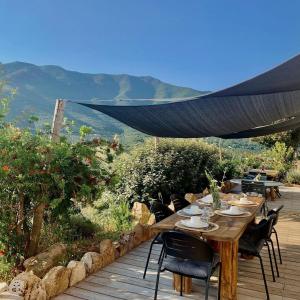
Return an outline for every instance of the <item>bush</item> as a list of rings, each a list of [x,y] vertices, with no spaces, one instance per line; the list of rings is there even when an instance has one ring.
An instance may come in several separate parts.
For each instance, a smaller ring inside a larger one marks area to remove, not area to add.
[[[102,230],[98,232],[97,236],[104,236],[111,235],[117,238],[121,233],[128,231],[132,228],[132,217],[130,208],[127,200],[121,195],[106,190],[102,193],[101,197],[90,206],[83,209],[82,212],[84,216],[102,228]]]
[[[90,238],[94,237],[98,229],[99,229],[97,225],[93,223],[82,215],[78,214],[79,215],[74,215],[70,216],[70,224],[69,222],[70,230],[70,236],[72,236],[74,240],[75,239],[81,239]]]
[[[265,153],[267,166],[279,172],[279,177],[282,179],[291,168],[293,164],[293,158],[294,152],[293,148],[289,147],[286,146],[285,143],[280,142],[276,142],[274,146],[269,150]]]
[[[287,182],[291,184],[300,184],[300,171],[293,169],[295,170],[291,170],[287,173],[286,180]]]
[[[158,198],[160,192],[167,201],[172,193],[183,194],[187,192],[197,192],[201,191],[207,186],[208,182],[205,174],[205,170],[209,170],[212,175],[217,175],[222,177],[223,169],[220,173],[218,150],[215,146],[209,145],[204,142],[197,140],[178,140],[162,139],[159,143],[157,149],[151,139],[139,146],[128,154],[121,155],[115,162],[115,171],[119,182],[117,186],[119,193],[132,203],[136,201],[144,202],[148,203]]]

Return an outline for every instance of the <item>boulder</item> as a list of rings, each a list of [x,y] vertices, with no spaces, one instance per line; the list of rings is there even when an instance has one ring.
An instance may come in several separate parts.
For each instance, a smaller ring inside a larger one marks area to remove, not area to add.
[[[34,288],[39,285],[39,284],[41,280],[40,278],[33,274],[33,272],[23,272],[19,274],[11,281],[11,282],[9,286],[9,292],[14,293],[20,296],[24,296],[26,298],[24,299],[29,299],[29,296]]]
[[[141,240],[146,241],[148,241],[151,237],[152,239],[153,233],[151,229],[151,226],[148,225],[144,225],[143,228],[143,239]]]
[[[67,289],[69,285],[69,281],[71,273],[71,269],[61,266],[57,266],[48,271],[48,272],[41,281],[41,283],[45,288],[46,293],[48,298],[50,298],[60,294],[65,290]]]
[[[24,297],[12,292],[6,291],[2,293],[0,293],[0,299],[3,300],[24,300]]]
[[[25,299],[32,300],[46,300],[48,299],[44,284],[39,284],[32,289],[31,293],[27,295],[27,299],[25,296]]]
[[[100,254],[101,254],[103,258],[103,263],[102,261],[103,267],[110,264],[111,263],[115,260],[115,249],[111,240],[107,239],[104,240],[100,242]]]
[[[0,282],[0,293],[4,292],[8,290],[8,286],[6,282]]]
[[[73,261],[75,260],[68,262],[67,268],[71,270],[71,272],[69,286],[72,286],[81,281],[86,277],[86,270],[84,262],[80,261]]]
[[[88,251],[87,253],[85,253],[81,259],[81,262],[83,262],[86,270],[86,273],[90,273],[92,268],[92,258],[90,254],[89,253]]]
[[[27,259],[23,264],[27,272],[28,271],[33,271],[33,273],[37,276],[41,278],[53,267],[56,266],[59,261],[60,260],[66,255],[67,249],[67,245],[58,243],[53,245],[47,249],[47,251],[40,253],[37,255],[33,257]]]
[[[141,224],[137,224],[134,228],[133,230],[134,236],[134,245],[135,247],[142,243],[144,239],[144,233],[143,226]]]
[[[156,223],[155,215],[153,214],[151,214],[149,219],[147,223],[147,225],[152,225]]]
[[[97,271],[102,268],[103,264],[103,255],[100,254],[96,252],[90,252],[90,254],[92,258],[92,264],[91,273],[93,273]]]
[[[147,224],[150,218],[151,214],[151,213],[148,208],[144,203],[136,202],[135,202],[132,209],[132,214],[134,218],[138,223],[143,224]]]

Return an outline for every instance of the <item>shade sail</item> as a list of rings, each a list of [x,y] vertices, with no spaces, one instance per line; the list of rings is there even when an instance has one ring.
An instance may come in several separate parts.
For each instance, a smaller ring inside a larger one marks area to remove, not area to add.
[[[251,79],[229,88],[217,92],[188,99],[183,99],[179,102],[163,104],[150,105],[122,106],[102,105],[83,103],[78,103],[106,114],[140,131],[150,135],[161,137],[180,137],[184,138],[217,136],[225,138],[233,138],[248,137],[268,134],[299,127],[300,123],[300,55],[299,55],[273,69]]]

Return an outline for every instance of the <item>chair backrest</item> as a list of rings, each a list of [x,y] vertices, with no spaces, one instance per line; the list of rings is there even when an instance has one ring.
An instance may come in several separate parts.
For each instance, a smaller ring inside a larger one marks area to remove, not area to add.
[[[150,212],[154,214],[155,216],[156,223],[157,223],[168,217],[174,213],[173,211],[166,206],[160,202],[158,201],[154,201],[150,206]]]
[[[276,216],[273,222],[273,226],[275,226],[277,223],[279,218],[279,214],[280,210],[285,206],[283,205],[280,206],[276,208],[271,209],[267,214],[267,216],[269,216],[273,214],[276,215]]]
[[[162,237],[164,245],[165,252],[167,256],[175,257],[177,258],[194,260],[207,262],[212,263],[214,258],[214,251],[210,245],[206,242],[195,237],[182,232],[176,231],[170,231],[166,232],[163,232]]]
[[[251,240],[254,242],[256,242],[262,239],[269,239],[272,233],[272,229],[274,220],[276,218],[276,214],[272,214],[266,219],[261,220],[259,224],[255,225],[251,231],[250,232]]]
[[[264,197],[266,193],[266,189],[265,186],[263,182],[259,182],[250,180],[242,180],[241,184],[242,188],[242,192],[245,193],[255,192],[258,194],[262,194]]]
[[[186,207],[186,206],[190,205],[190,201],[189,203],[185,198],[181,196],[176,194],[172,194],[170,197],[171,200],[174,206],[176,212]]]

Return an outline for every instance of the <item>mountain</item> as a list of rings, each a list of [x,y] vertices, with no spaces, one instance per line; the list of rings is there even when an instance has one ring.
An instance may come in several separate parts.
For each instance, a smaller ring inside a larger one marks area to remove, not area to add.
[[[21,62],[14,62],[1,65],[3,70],[0,79],[5,79],[10,87],[17,87],[17,94],[11,104],[10,118],[15,118],[23,113],[26,115],[37,115],[43,120],[51,121],[54,108],[55,100],[59,98],[73,100],[77,100],[96,103],[104,103],[118,105],[130,105],[159,103],[164,101],[158,99],[168,99],[168,101],[176,101],[176,98],[181,98],[194,96],[205,93],[207,93],[184,87],[180,87],[163,82],[155,78],[148,76],[133,76],[125,74],[116,75],[108,74],[93,74],[83,73],[67,70],[61,67],[53,65],[39,66],[33,64]],[[65,116],[70,119],[74,120],[78,126],[85,124],[94,128],[94,133],[108,138],[116,134],[123,136],[128,135],[135,138],[141,136],[133,130],[117,121],[110,118],[100,113],[73,103],[67,103],[65,111]],[[144,99],[142,100],[132,100],[134,99]]]

